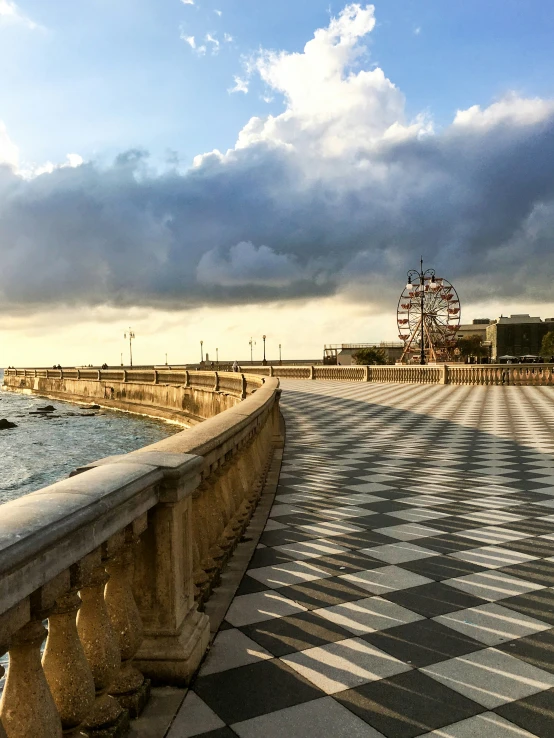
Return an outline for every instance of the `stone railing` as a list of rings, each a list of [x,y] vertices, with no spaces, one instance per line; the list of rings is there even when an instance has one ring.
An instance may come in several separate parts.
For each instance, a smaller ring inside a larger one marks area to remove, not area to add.
[[[67,479],[2,505],[0,519],[0,655],[9,652],[9,667],[0,707],[0,736],[11,738],[59,738],[63,735],[121,736],[148,699],[150,683],[187,684],[200,662],[209,641],[209,621],[201,609],[244,530],[259,498],[279,432],[279,381],[246,375],[227,377],[211,372],[197,377],[190,373],[189,384],[203,383],[211,394],[221,392],[212,388],[224,384],[235,393],[236,405],[193,427],[133,453],[104,459],[78,470]]]
[[[440,364],[423,366],[415,365],[373,366],[308,366],[304,367],[288,366],[271,366],[249,367],[250,372],[266,376],[293,379],[333,380],[358,382],[456,384],[489,385],[554,385],[554,364],[507,364],[485,365]]]

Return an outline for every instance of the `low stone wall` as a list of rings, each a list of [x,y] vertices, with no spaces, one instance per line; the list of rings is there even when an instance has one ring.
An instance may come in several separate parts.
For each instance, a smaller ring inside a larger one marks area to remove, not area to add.
[[[202,608],[258,502],[275,445],[279,443],[279,392],[277,379],[243,375],[222,377],[210,372],[190,373],[187,380],[181,372],[176,380],[209,394],[235,405],[192,428],[130,454],[108,458],[74,471],[70,478],[0,506],[0,654],[9,652],[10,664],[0,707],[0,736],[12,738],[61,738],[62,734],[122,735],[147,701],[151,682],[186,685],[201,661],[209,640],[209,622]],[[16,381],[23,381],[18,390],[42,392],[45,385],[34,386],[35,379],[59,382],[86,382],[88,397],[95,400],[107,378],[34,377],[14,373],[6,377],[14,390]],[[82,400],[82,384],[57,385],[60,397],[64,387]],[[150,395],[141,376],[148,415],[151,408],[148,398],[163,397],[156,391]],[[47,633],[46,647],[41,659],[41,645]]]
[[[554,385],[554,364],[474,365],[450,364],[439,365],[371,366],[264,366],[250,367],[249,372],[264,376],[295,379],[328,380],[391,383],[468,384],[473,385]]]
[[[5,370],[4,387],[9,390],[24,391],[54,399],[61,399],[78,403],[97,403],[106,407],[178,421],[193,425],[234,406],[255,388],[252,384],[248,389],[245,375],[234,373],[139,370],[92,370],[16,369]]]

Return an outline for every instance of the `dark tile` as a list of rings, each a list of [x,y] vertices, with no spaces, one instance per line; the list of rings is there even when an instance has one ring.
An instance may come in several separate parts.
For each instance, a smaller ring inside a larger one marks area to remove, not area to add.
[[[279,530],[267,531],[262,534],[259,542],[269,547],[270,547],[300,542],[316,538],[321,536],[314,533],[308,533],[293,529]]]
[[[442,518],[434,520],[426,521],[430,526],[440,531],[443,531],[447,533],[466,530],[475,527],[475,521],[472,521],[456,516]]]
[[[269,588],[265,585],[255,579],[251,577],[246,573],[243,578],[236,592],[236,596],[250,594],[254,593],[268,590]]]
[[[237,738],[237,735],[230,727],[226,726],[225,727],[204,733],[198,736],[198,738]]]
[[[230,629],[231,629],[235,626],[233,626],[225,620],[224,619],[219,627],[219,631],[227,630]]]
[[[445,554],[472,549],[477,547],[475,540],[466,539],[454,534],[449,533],[441,536],[433,536],[420,539],[419,545],[431,550],[437,551],[437,553]],[[431,524],[435,521],[427,521]]]
[[[436,582],[431,584],[427,584],[382,595],[386,599],[429,618],[448,613],[481,605],[488,604],[486,600],[476,597],[443,583]]]
[[[554,629],[534,634],[497,646],[498,649],[529,663],[536,667],[552,673],[554,673]]]
[[[326,578],[278,589],[279,594],[292,600],[310,610],[362,599],[369,596],[368,591],[340,578]]]
[[[380,514],[376,514],[348,519],[352,524],[371,530],[381,528],[385,528],[391,526],[395,526],[399,524],[399,519],[385,514]]]
[[[283,563],[288,563],[294,559],[288,554],[270,547],[267,548],[257,549],[254,553],[248,567],[250,569],[260,568],[266,566],[270,566]]]
[[[483,712],[485,708],[420,672],[413,670],[393,677],[372,682],[334,695],[336,700],[388,738],[412,738]]]
[[[538,536],[550,534],[554,532],[554,521],[547,521],[541,520],[534,518],[536,519],[526,519],[509,523],[503,524],[502,527],[513,531],[532,534],[533,535]]]
[[[381,567],[383,566],[383,561],[379,561],[370,557],[371,556],[354,550],[343,553],[320,557],[310,560],[316,566],[331,574],[340,575]]]
[[[502,543],[502,547],[530,555],[540,557],[550,557],[554,556],[554,540],[552,540],[536,537],[531,538],[527,538],[505,543]]]
[[[505,573],[518,578],[548,587],[554,586],[554,561],[550,561],[543,559],[537,559],[500,568],[497,571]]]
[[[402,511],[406,510],[406,505],[402,503],[388,499],[380,502],[366,503],[362,503],[357,506],[379,513],[388,514],[402,510]],[[380,492],[375,495],[380,497]]]
[[[554,589],[548,588],[501,600],[500,604],[503,606],[527,616],[537,619],[549,624],[554,625]]]
[[[325,694],[280,660],[269,660],[197,678],[193,689],[225,723],[230,724],[322,697]]]
[[[277,522],[287,525],[293,526],[310,525],[328,521],[330,517],[320,515],[313,512],[300,512],[279,516],[273,519]]]
[[[540,738],[552,738],[554,722],[554,689],[550,689],[502,706],[495,708],[494,712],[534,735]]]
[[[400,566],[413,572],[437,581],[458,577],[485,570],[488,568],[445,555],[441,555],[412,561],[404,562]],[[420,545],[425,546],[425,539],[423,539]]]
[[[268,621],[240,628],[247,636],[278,657],[315,646],[319,646],[352,637],[352,633],[313,612],[308,612],[282,618],[278,618]]]
[[[372,531],[361,531],[332,537],[332,540],[338,545],[355,549],[369,548],[392,543],[397,541],[397,539]]]
[[[403,661],[410,663],[419,668],[426,666],[482,649],[484,644],[432,620],[424,620],[360,636],[365,640],[380,649]]]

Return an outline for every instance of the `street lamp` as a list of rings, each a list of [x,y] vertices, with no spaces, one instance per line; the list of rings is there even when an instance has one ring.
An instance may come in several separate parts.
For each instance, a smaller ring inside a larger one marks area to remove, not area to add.
[[[216,346],[216,365],[217,367],[219,362],[218,359],[218,349]]]
[[[266,358],[266,335],[264,334],[262,338],[263,338],[263,363],[264,367],[267,363]]]
[[[279,364],[281,365],[282,362],[281,357],[281,345],[279,342]]]
[[[254,339],[251,337],[250,341],[249,341],[251,357],[251,364],[253,364],[253,345],[256,345],[256,342],[252,340]]]
[[[135,337],[135,333],[133,332],[131,328],[129,328],[128,334],[124,332],[124,339],[129,338],[129,342],[130,362],[130,367],[134,366],[133,365],[132,360],[132,341]]]
[[[203,363],[203,340],[200,340],[201,356],[201,363]]]
[[[167,358],[167,351],[165,354],[165,365],[169,364],[168,363]]]
[[[426,289],[437,290],[440,285],[436,280],[434,268],[423,271],[423,262],[421,256],[420,263],[420,270],[409,270],[407,274],[408,278],[408,282],[406,288],[409,292],[414,290],[413,278],[417,277],[419,281],[419,285],[415,293],[419,293],[420,299],[420,365],[426,365],[425,352],[425,293]],[[425,285],[425,279],[429,279],[429,283],[427,287]]]

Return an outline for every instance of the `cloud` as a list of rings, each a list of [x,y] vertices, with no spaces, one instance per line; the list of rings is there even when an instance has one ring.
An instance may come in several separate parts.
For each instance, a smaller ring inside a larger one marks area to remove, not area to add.
[[[216,14],[220,17],[222,16],[222,11],[217,9],[215,9],[214,12]]]
[[[423,253],[425,262],[456,284],[463,304],[489,301],[552,303],[552,233],[554,229],[554,101],[509,96],[485,106],[458,111],[451,124],[437,131],[430,116],[407,117],[404,96],[382,69],[369,65],[365,43],[375,24],[373,7],[351,4],[312,37],[301,52],[262,50],[249,60],[247,74],[236,76],[234,91],[247,92],[249,83],[261,81],[269,95],[284,100],[281,114],[251,118],[239,133],[233,149],[200,154],[186,173],[171,167],[161,174],[150,167],[145,151],[125,151],[108,167],[92,162],[62,167],[25,179],[14,166],[18,153],[4,131],[0,136],[9,164],[0,168],[0,306],[5,313],[61,306],[151,306],[169,309],[262,302],[337,295],[374,310],[393,310],[407,271]]]
[[[209,33],[207,33],[205,37],[206,42],[212,45],[212,54],[214,55],[218,54],[220,47],[220,43],[218,39],[216,37]]]
[[[234,86],[227,91],[230,93],[234,93],[241,92],[247,94],[249,90],[248,81],[245,79],[238,76],[234,76]]]
[[[194,0],[181,0],[181,2],[185,5],[195,5],[195,4]]]
[[[180,37],[184,42],[188,44],[195,53],[200,56],[204,56],[206,54],[207,48],[205,44],[198,46],[196,42],[196,39],[194,35],[187,36],[184,32],[181,32]]]
[[[0,26],[11,23],[22,25],[31,30],[39,29],[40,26],[22,13],[16,4],[10,0],[0,0]]]
[[[224,42],[229,43],[230,43],[234,40],[232,35],[228,34],[230,33],[225,32],[224,35]]]

